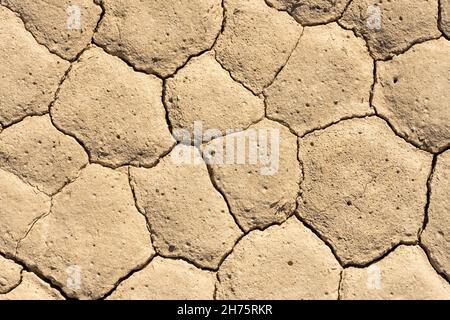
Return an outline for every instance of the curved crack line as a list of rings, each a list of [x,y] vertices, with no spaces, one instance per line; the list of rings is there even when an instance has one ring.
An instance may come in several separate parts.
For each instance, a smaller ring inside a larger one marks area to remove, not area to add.
[[[162,80],[165,80],[173,77],[177,74],[179,70],[183,69],[193,58],[198,57],[212,50],[216,43],[224,28],[225,20],[225,11],[224,0],[221,1],[221,5],[223,14],[223,18],[218,32],[214,39],[212,44],[207,48],[200,51],[196,53],[189,55],[184,62],[180,65],[176,67],[175,71],[168,75],[164,77],[160,72],[154,71],[148,71],[143,68],[139,68],[129,61],[125,54],[118,52],[113,52],[107,48],[108,47],[99,43],[95,40],[95,36],[98,32],[99,27],[101,23],[100,23],[106,13],[106,9],[104,7],[103,1],[99,0],[97,4],[102,7],[102,12],[101,17],[95,30],[92,38],[91,43],[102,49],[107,54],[118,58],[124,62],[136,72],[155,76]]]
[[[139,264],[135,267],[129,272],[114,283],[112,288],[107,292],[97,299],[95,300],[105,300],[113,294],[121,284],[131,277],[136,273],[143,270],[144,269],[150,264],[157,255],[155,254],[154,254],[145,261],[143,263]]]
[[[276,8],[273,4],[269,3],[268,0],[265,0],[266,5],[271,8],[280,12],[285,12],[291,16],[298,24],[304,27],[311,27],[325,25],[335,22],[336,22],[342,18],[345,13],[352,2],[354,0],[347,0],[347,2],[345,6],[337,16],[335,17],[330,18],[324,21],[318,22],[301,23],[293,14],[294,14],[294,10],[295,10],[305,4],[299,3],[289,3],[289,5],[285,8],[287,9],[280,9]]]
[[[343,300],[342,297],[343,291],[343,287],[342,289],[344,278],[344,274],[345,268],[342,268],[341,272],[340,273],[340,279],[338,285],[338,290],[337,294],[338,294],[337,300]]]
[[[150,240],[152,245],[152,248],[156,254],[157,250],[154,244],[153,237],[153,231],[147,218],[145,208],[141,208],[139,205],[138,199],[137,197],[135,188],[132,180],[131,173],[131,166],[128,166],[128,182],[133,198],[135,206],[138,212],[143,216],[146,223],[146,227],[149,233]]]
[[[438,0],[438,17],[437,26],[442,35],[445,39],[450,40],[450,35],[446,33],[442,27],[443,23],[443,19],[442,14],[443,7],[442,2],[444,0]]]
[[[140,214],[142,214],[146,222],[146,226],[150,236],[151,243],[156,255],[167,259],[182,260],[189,263],[193,265],[199,269],[209,271],[214,271],[217,269],[203,266],[194,261],[192,261],[180,255],[172,256],[167,255],[162,252],[154,243],[156,242],[155,237],[156,232],[153,228],[148,218],[147,219],[148,214],[145,208],[140,206],[139,203],[131,173],[131,166],[128,166],[128,173],[129,183],[133,196],[135,206]]]
[[[408,139],[403,135],[398,132],[398,131],[392,124],[388,118],[378,113],[375,106],[374,105],[375,111],[375,116],[384,121],[391,130],[396,136],[400,138],[408,144],[419,150],[420,150],[429,154],[433,154],[432,152],[422,147],[417,143]]]
[[[410,145],[420,150],[433,154],[432,152],[422,147],[417,143],[411,140],[411,141],[401,134],[398,131],[390,121],[388,118],[378,112],[377,108],[374,103],[375,92],[378,82],[378,72],[377,61],[374,61],[373,77],[374,77],[373,85],[371,90],[370,101],[370,105],[373,110],[374,110],[375,114],[375,116],[381,119],[388,125],[391,130],[395,135],[403,140]],[[450,144],[449,142],[449,146],[450,148]]]
[[[77,300],[77,299],[70,297],[65,293],[61,287],[60,287],[55,283],[53,281],[50,277],[45,276],[45,275],[42,271],[41,272],[37,266],[30,266],[26,263],[19,257],[18,256],[6,253],[6,254],[0,251],[0,256],[11,260],[22,267],[22,269],[28,272],[32,273],[45,283],[55,290],[66,300]]]
[[[422,227],[420,229],[418,233],[418,238],[420,243],[422,235],[428,224],[429,220],[429,208],[431,200],[432,190],[432,184],[433,178],[436,168],[437,163],[438,155],[434,154],[433,157],[429,174],[427,180],[426,185],[427,189],[426,198],[426,202],[424,208],[424,215]]]
[[[375,112],[367,112],[367,113],[359,115],[353,115],[346,117],[341,117],[340,119],[322,126],[307,131],[302,135],[298,137],[301,139],[305,138],[308,136],[327,129],[342,122],[355,119],[366,119],[371,118],[375,116]]]
[[[217,58],[217,51],[213,49],[214,50],[212,50],[214,54],[213,55],[216,61],[222,68],[224,70],[227,72],[232,80],[239,84],[252,94],[254,96],[259,98],[262,93],[262,92],[259,94],[256,93],[249,87],[243,82],[239,80],[232,75],[231,71],[226,68],[225,67],[221,61]]]
[[[15,255],[18,255],[18,251],[21,244],[27,237],[31,232],[35,225],[40,221],[51,214],[53,207],[53,200],[54,199],[50,198],[50,206],[48,212],[45,213],[38,217],[34,218],[25,234],[17,241],[15,249]]]
[[[299,45],[304,34],[305,29],[303,26],[302,29],[296,43],[288,56],[284,64],[281,66],[279,68],[275,73],[275,74],[271,82],[262,89],[261,92],[262,93],[268,89],[269,87],[273,85],[273,84],[276,80],[278,76],[289,62],[292,56],[296,50]]]
[[[223,199],[227,207],[229,215],[233,218],[234,222],[241,232],[245,234],[245,230],[241,224],[240,223],[237,217],[233,212],[231,208],[231,206],[226,196],[226,194],[218,185],[214,178],[214,171],[212,167],[206,163],[205,156],[202,150],[199,150],[200,153],[202,157],[204,163],[207,169],[208,173],[211,183],[214,188],[220,195]]]
[[[251,234],[256,232],[260,232],[261,233],[274,226],[281,226],[289,220],[289,217],[285,220],[281,221],[273,222],[263,227],[259,228],[252,229],[238,237],[234,245],[221,259],[218,265],[217,269],[215,269],[216,273],[216,277],[214,295],[213,294],[214,300],[218,300],[217,297],[217,292],[218,288],[217,287],[220,283],[221,282],[219,273],[222,265],[227,258],[231,255],[233,254],[234,250],[244,238]]]

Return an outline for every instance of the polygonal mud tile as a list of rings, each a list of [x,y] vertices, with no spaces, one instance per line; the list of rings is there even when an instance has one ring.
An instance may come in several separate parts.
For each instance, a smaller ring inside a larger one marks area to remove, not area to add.
[[[187,61],[189,57],[211,48],[220,30],[223,17],[223,11],[220,0],[192,0],[188,1],[176,0],[146,0],[132,3],[124,0],[103,0],[103,5],[105,9],[105,15],[100,23],[99,30],[95,35],[95,41],[109,52],[123,58],[133,65],[136,69],[166,77],[172,74]]]
[[[287,124],[300,136],[314,129],[322,127],[347,117],[367,115],[373,113],[369,105],[370,92],[373,81],[373,62],[363,41],[355,37],[351,31],[344,30],[334,23],[322,26],[305,28],[299,43],[285,67],[276,78],[274,82],[264,93],[267,98],[267,114],[270,118],[280,120]]]
[[[9,171],[40,190],[48,194],[54,194],[67,183],[75,179],[78,174],[80,169],[88,163],[88,158],[82,147],[72,138],[65,135],[54,128],[48,116],[30,117],[15,125],[6,129],[0,136],[0,168]]]
[[[97,5],[91,0],[1,0],[2,3],[19,14],[25,23],[25,27],[30,31],[38,42],[44,45],[52,52],[68,60],[73,60],[90,42],[101,13],[101,7]]]
[[[168,108],[170,121],[174,129],[183,129],[189,131],[188,138],[194,133],[194,122],[202,128],[202,132],[212,129],[219,130],[221,135],[226,134],[228,130],[244,129],[264,116],[264,101],[254,95],[240,84],[234,81],[215,59],[213,53],[207,53],[197,58],[194,58],[172,78],[167,81],[165,101]]]
[[[431,188],[430,201],[428,211],[428,222],[421,238],[423,244],[429,253],[431,261],[437,270],[446,275],[450,281],[450,151],[447,151],[443,154],[438,156],[435,171],[434,171],[430,187]]]
[[[337,299],[341,268],[330,250],[322,241],[294,217],[280,226],[273,226],[263,231],[254,231],[244,237],[236,246],[233,251],[225,260],[221,266],[218,274],[217,293],[217,299]]]
[[[151,169],[131,169],[131,175],[132,185],[135,190],[139,208],[147,216],[152,232],[153,243],[159,252],[166,256],[185,258],[197,265],[207,268],[213,269],[217,268],[223,256],[230,251],[234,244],[241,234],[233,219],[221,194],[213,187],[205,164],[196,148],[179,145],[155,167]]]
[[[302,191],[299,201],[298,214],[320,234],[335,250],[337,255],[344,264],[364,265],[376,259],[397,244],[403,242],[413,243],[417,241],[418,235],[423,223],[427,189],[426,182],[431,169],[431,155],[412,146],[393,133],[384,121],[376,117],[346,120],[321,131],[314,132],[300,141],[300,159],[304,166],[304,182],[301,187]]]
[[[201,270],[181,260],[165,259],[156,256],[149,265],[144,269],[135,273],[129,278],[121,283],[111,296],[107,299],[116,300],[187,300],[212,300],[214,291],[215,274],[208,271]]]
[[[441,20],[439,22],[441,31],[448,37],[450,37],[450,0],[440,0],[440,2]]]
[[[213,140],[203,148],[205,158],[210,166],[213,180],[226,198],[230,206],[231,211],[242,228],[246,231],[256,228],[263,228],[273,223],[282,222],[294,212],[296,205],[296,198],[299,191],[299,184],[301,180],[301,169],[297,157],[297,138],[285,127],[273,121],[263,120],[244,131],[232,134]]]
[[[287,13],[278,11],[268,6],[262,0],[225,0],[226,23],[223,31],[219,37],[215,48],[218,61],[231,73],[232,77],[240,82],[257,94],[261,93],[263,89],[269,85],[286,62],[296,45],[302,30],[301,26],[294,21]]]
[[[30,266],[34,266],[72,297],[95,299],[101,297],[114,287],[115,283],[135,268],[141,266],[152,257],[154,253],[145,219],[136,208],[127,175],[96,165],[88,165],[76,180],[67,186],[53,198],[51,213],[38,221],[18,248],[18,256]]]
[[[350,0],[332,0],[334,1],[326,0],[266,0],[267,4],[279,10],[283,10],[288,12],[300,23],[305,26],[308,25],[313,25],[322,24],[337,20],[341,16]]]
[[[450,109],[449,105],[450,93],[450,42],[444,39],[440,39],[416,45],[407,52],[390,61],[377,63],[377,82],[375,87],[373,104],[379,114],[388,120],[399,134],[423,149],[433,152],[437,152],[450,146]]]
[[[0,256],[0,295],[8,292],[19,285],[21,281],[21,275],[22,267],[11,260]]]
[[[38,44],[30,33],[26,31],[20,18],[7,8],[0,6],[0,55],[0,123],[4,126],[17,122],[29,115],[35,115],[47,113],[50,104],[53,100],[60,81],[66,71],[69,67],[69,63],[50,53],[45,47]]]
[[[27,233],[29,229],[33,224],[35,220],[50,212],[50,198],[39,190],[27,184],[11,173],[0,169],[0,250],[4,253],[14,254],[18,243]]]
[[[438,9],[438,0],[418,0],[414,1],[406,0],[385,1],[381,0],[355,0],[350,3],[348,8],[345,12],[340,22],[345,28],[353,29],[357,35],[363,37],[366,41],[372,55],[377,60],[381,59],[383,60],[404,52],[415,43],[439,37],[441,32],[437,29]]]
[[[91,48],[82,55],[79,61],[74,66],[61,87],[59,97],[51,110],[52,119],[57,127],[81,141],[89,152],[91,161],[114,167],[118,167],[127,164],[150,166],[157,162],[158,158],[169,151],[175,142],[170,133],[165,118],[165,111],[161,100],[162,88],[162,81],[153,76],[135,72],[122,61],[116,57],[108,55],[99,48]]]
[[[379,300],[431,300],[450,299],[450,286],[444,279],[440,277],[432,267],[429,262],[426,255],[420,247],[416,246],[400,246],[380,261],[365,268],[355,268],[351,267],[344,270],[343,275],[343,280],[341,286],[341,298],[351,300]]]
[[[6,294],[0,294],[0,300],[64,300],[64,298],[58,291],[54,289],[48,284],[32,273],[23,271],[22,276],[22,280],[20,284],[15,288],[11,291]]]

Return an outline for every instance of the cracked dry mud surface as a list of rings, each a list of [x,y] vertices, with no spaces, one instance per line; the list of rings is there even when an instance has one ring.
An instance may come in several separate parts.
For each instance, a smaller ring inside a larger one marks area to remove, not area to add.
[[[121,0],[0,0],[0,300],[20,299],[450,299],[450,0],[194,0],[145,0],[132,2]]]

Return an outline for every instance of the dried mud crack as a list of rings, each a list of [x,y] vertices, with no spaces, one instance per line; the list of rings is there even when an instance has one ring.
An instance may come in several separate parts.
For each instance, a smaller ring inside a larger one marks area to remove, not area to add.
[[[37,0],[0,0],[0,221],[0,300],[121,299],[450,299],[450,12],[449,0],[388,1],[374,0],[148,0],[130,3],[123,0]]]

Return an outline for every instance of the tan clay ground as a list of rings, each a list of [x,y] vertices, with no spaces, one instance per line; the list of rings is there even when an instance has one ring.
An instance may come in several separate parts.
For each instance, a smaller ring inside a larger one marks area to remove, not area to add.
[[[450,0],[140,0],[0,0],[0,300],[16,299],[450,299]],[[252,153],[263,162],[238,161]],[[234,154],[236,158],[220,160],[224,154]],[[265,147],[261,134],[273,143]],[[244,150],[232,144],[244,141]]]

